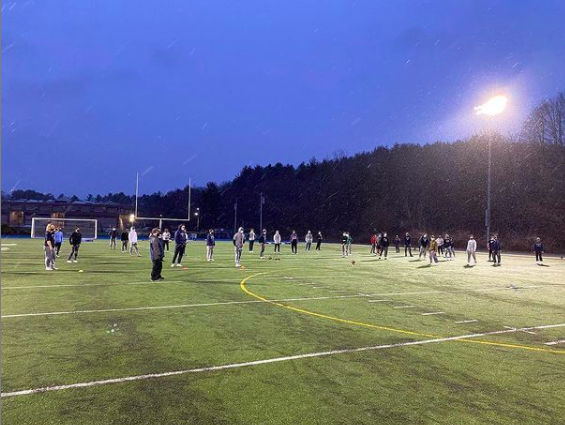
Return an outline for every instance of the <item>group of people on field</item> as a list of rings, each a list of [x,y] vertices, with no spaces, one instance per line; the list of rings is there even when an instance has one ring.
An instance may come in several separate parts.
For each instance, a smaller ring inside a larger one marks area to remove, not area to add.
[[[45,266],[45,270],[48,271],[59,270],[56,266],[56,258],[59,258],[62,245],[64,241],[64,234],[61,227],[57,227],[53,224],[49,223],[46,227],[44,242]],[[80,246],[82,242],[82,235],[79,227],[76,227],[68,239],[71,249],[67,259],[67,263],[77,263],[79,259],[77,259]]]
[[[162,231],[158,228],[152,229],[149,236],[151,257],[153,264],[151,275],[152,281],[163,280],[162,271],[165,252],[170,250],[171,241],[175,243],[171,267],[182,267],[182,261],[189,238],[185,225],[181,223],[172,235],[167,227]],[[441,256],[450,261],[455,258],[454,239],[448,234],[437,236],[424,233],[417,239],[418,261],[428,258],[430,265],[438,263]],[[252,228],[247,235],[241,226],[233,237],[235,266],[240,269],[242,253],[245,243],[249,242],[249,252],[254,253],[255,242],[260,246],[259,258],[263,260],[268,242],[267,230],[263,229],[258,236]],[[57,270],[55,261],[59,256],[64,239],[63,229],[51,223],[47,225],[44,244],[46,270]],[[387,232],[375,233],[370,238],[370,253],[386,260],[391,242]],[[120,236],[122,253],[129,252],[131,256],[140,256],[138,244],[138,233],[133,225],[129,230],[124,229]],[[500,267],[502,245],[497,235],[493,235],[487,242],[488,261]],[[68,239],[71,249],[67,261],[69,263],[76,263],[82,239],[81,229],[77,226]],[[405,257],[413,257],[411,235],[407,232],[402,240],[397,234],[393,240],[396,253],[400,253],[400,247],[403,242]],[[471,266],[471,259],[476,266],[477,242],[471,234],[466,245],[467,266]],[[216,243],[214,230],[210,229],[206,237],[206,258],[208,262],[214,261],[214,250]],[[352,238],[349,232],[343,232],[341,240],[342,257],[352,256]],[[544,247],[539,236],[533,246],[537,264],[542,265],[543,261]],[[299,235],[293,230],[288,239],[292,254],[298,254]],[[282,237],[277,229],[272,237],[275,253],[281,253]],[[109,233],[111,249],[116,249],[119,233],[114,226]],[[314,236],[309,229],[304,237],[305,251],[311,251]],[[322,234],[319,230],[316,236],[316,251],[321,250]]]

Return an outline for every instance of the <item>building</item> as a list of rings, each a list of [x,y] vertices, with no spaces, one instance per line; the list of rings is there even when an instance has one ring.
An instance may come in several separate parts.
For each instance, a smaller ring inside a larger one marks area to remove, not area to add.
[[[1,221],[3,229],[7,226],[16,233],[29,233],[33,217],[49,218],[97,219],[98,223],[98,234],[104,234],[114,226],[121,229],[130,225],[130,216],[134,211],[132,206],[108,202],[99,203],[95,202],[75,201],[66,198],[54,200],[30,200],[3,198],[1,208]]]

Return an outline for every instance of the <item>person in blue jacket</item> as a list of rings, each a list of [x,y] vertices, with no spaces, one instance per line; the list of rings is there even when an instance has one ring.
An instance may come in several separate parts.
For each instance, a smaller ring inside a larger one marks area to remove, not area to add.
[[[178,267],[182,267],[181,261],[183,256],[185,253],[186,245],[188,241],[188,236],[186,232],[186,227],[182,224],[178,226],[178,230],[176,231],[174,236],[175,246],[175,250],[172,262],[171,267],[177,266]]]
[[[58,259],[61,247],[63,242],[64,236],[61,227],[58,227],[54,235],[55,245],[55,254]]]
[[[206,240],[207,260],[208,262],[213,261],[214,261],[213,256],[215,244],[215,238],[214,231],[213,229],[209,229],[208,236],[207,234]]]
[[[543,264],[543,259],[542,255],[544,254],[544,246],[539,237],[537,237],[535,242],[534,245],[534,250],[536,258],[536,262],[539,266]]]

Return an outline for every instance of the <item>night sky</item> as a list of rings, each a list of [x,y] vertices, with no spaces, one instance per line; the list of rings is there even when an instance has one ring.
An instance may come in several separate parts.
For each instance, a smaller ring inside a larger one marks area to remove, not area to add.
[[[232,179],[243,166],[281,162],[296,164],[314,157],[322,159],[340,150],[350,154],[382,145],[456,140],[482,130],[486,119],[475,115],[472,108],[493,94],[505,93],[510,97],[509,109],[496,123],[497,131],[516,134],[529,107],[565,89],[565,0],[332,1],[280,1],[258,0],[230,1],[2,1],[2,130],[2,191],[30,188],[46,192],[84,195],[88,193],[134,192],[136,171],[142,172],[141,189],[144,193],[186,186],[190,175],[196,184]]]

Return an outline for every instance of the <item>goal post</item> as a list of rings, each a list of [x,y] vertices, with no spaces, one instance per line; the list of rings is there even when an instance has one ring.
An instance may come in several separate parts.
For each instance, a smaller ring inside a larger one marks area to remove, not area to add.
[[[98,233],[98,221],[94,219],[60,218],[56,217],[33,217],[31,227],[31,238],[44,238],[47,225],[52,223],[56,228],[60,228],[63,232],[65,238],[68,238],[73,231],[78,227],[81,231],[84,240],[92,240],[97,239]]]

